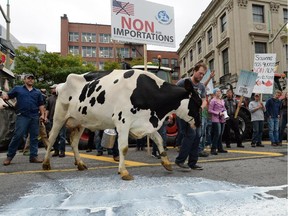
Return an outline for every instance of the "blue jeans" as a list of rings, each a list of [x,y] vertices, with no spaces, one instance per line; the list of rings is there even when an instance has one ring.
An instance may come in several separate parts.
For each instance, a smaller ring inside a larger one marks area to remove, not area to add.
[[[204,117],[202,117],[201,133],[201,137],[199,147],[199,152],[202,152],[204,149],[206,145],[210,145],[211,143],[211,120],[208,119]]]
[[[7,157],[12,158],[16,155],[17,150],[24,136],[28,133],[30,134],[30,159],[34,158],[38,156],[38,145],[39,125],[39,117],[28,117],[21,115],[17,115],[14,134],[10,143],[8,149]]]
[[[252,124],[253,124],[253,128],[252,143],[261,143],[262,139],[263,129],[263,121],[253,121]]]
[[[272,117],[268,118],[269,132],[269,138],[272,143],[278,143],[279,141],[279,118],[270,118]]]
[[[179,119],[179,128],[178,132],[180,132],[182,137],[181,147],[178,155],[175,160],[176,163],[184,163],[188,156],[188,165],[189,167],[193,167],[197,163],[198,159],[198,150],[200,141],[201,133],[201,127],[195,128],[197,129],[191,129],[190,124],[181,119]]]
[[[66,133],[67,129],[66,129],[65,125],[64,125],[59,132],[59,133],[54,144],[53,143],[53,148],[56,150],[65,151],[66,141]],[[50,121],[47,126],[48,130],[51,131],[53,125],[53,121]]]
[[[214,122],[212,122],[212,129],[213,133],[212,140],[212,145],[211,149],[217,150],[215,149],[222,150],[223,150],[222,140],[222,136],[224,131],[225,125],[224,123]]]

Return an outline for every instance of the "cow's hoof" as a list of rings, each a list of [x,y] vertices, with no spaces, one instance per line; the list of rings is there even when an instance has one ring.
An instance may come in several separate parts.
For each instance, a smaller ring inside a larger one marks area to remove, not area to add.
[[[165,163],[162,161],[161,163],[164,168],[169,171],[173,171],[172,166],[173,165]]]
[[[42,166],[43,170],[51,170],[51,168],[50,163],[43,163]]]
[[[131,175],[130,174],[122,176],[122,180],[131,181],[129,180],[134,180],[134,177]]]
[[[87,170],[89,168],[83,163],[79,163],[77,167],[78,167],[78,170],[83,171],[83,170]]]

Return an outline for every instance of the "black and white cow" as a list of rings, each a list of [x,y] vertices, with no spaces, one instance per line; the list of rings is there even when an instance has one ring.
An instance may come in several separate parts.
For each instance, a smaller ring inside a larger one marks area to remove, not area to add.
[[[47,150],[43,164],[43,169],[47,170],[51,169],[49,160],[50,156],[50,150],[60,130],[65,123],[67,127],[71,129],[70,141],[74,152],[75,163],[80,171],[87,168],[81,159],[78,150],[78,142],[85,127],[93,131],[99,129],[116,128],[118,133],[119,155],[120,153],[119,168],[119,172],[123,180],[129,180],[133,179],[125,167],[124,160],[128,150],[128,138],[129,134],[137,138],[141,138],[148,134],[154,140],[159,149],[163,165],[167,170],[172,171],[172,167],[163,148],[163,140],[157,131],[163,123],[166,117],[175,112],[177,116],[188,122],[192,123],[194,119],[196,124],[200,125],[200,118],[199,111],[202,101],[194,90],[190,81],[185,82],[185,89],[168,83],[151,73],[140,70],[114,70],[111,74],[96,79],[94,73],[89,73],[82,75],[69,74],[65,83],[58,85],[57,89],[58,97],[56,104],[53,125],[49,138],[50,144]]]

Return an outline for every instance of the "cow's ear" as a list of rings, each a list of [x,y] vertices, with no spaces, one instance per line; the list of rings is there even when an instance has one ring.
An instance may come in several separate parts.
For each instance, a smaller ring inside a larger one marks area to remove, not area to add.
[[[190,80],[186,79],[185,78],[184,84],[184,88],[187,90],[185,91],[192,92],[193,90],[192,82]]]

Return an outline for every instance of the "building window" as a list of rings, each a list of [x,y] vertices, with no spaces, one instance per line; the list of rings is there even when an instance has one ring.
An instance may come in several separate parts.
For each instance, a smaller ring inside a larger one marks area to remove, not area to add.
[[[134,48],[132,48],[131,51],[131,56],[132,58],[136,58],[137,57],[136,53],[136,49]]]
[[[111,35],[109,34],[100,34],[100,43],[111,43],[112,42]]]
[[[212,43],[213,41],[212,33],[212,29],[211,27],[207,33],[208,45]]]
[[[69,46],[69,54],[75,55],[79,55],[79,47],[77,46]]]
[[[117,48],[117,56],[122,59],[125,58],[130,58],[129,49],[127,48]]]
[[[285,47],[286,55],[286,62],[288,62],[288,45],[286,43]]]
[[[198,54],[201,54],[202,50],[202,42],[200,39],[197,44],[198,50]]]
[[[162,58],[161,63],[162,66],[169,67],[169,59],[165,58]]]
[[[210,71],[213,71],[214,69],[214,59],[213,59],[209,61],[208,64]]]
[[[267,44],[262,42],[257,42],[253,43],[255,44],[255,53],[267,53]]]
[[[104,62],[99,62],[99,70],[104,70]]]
[[[227,27],[227,17],[225,13],[224,15],[222,15],[220,19],[221,27],[221,32],[222,32],[226,31]]]
[[[258,5],[252,5],[253,15],[253,22],[260,23],[264,23],[264,6]]]
[[[113,49],[110,47],[100,47],[99,53],[99,57],[104,58],[113,58]]]
[[[84,46],[82,48],[82,57],[96,57],[96,47],[92,47]]]
[[[96,34],[94,33],[82,33],[81,41],[84,42],[94,42],[95,44],[96,40]]]
[[[171,59],[171,67],[174,68],[178,66],[178,60],[176,59]]]
[[[186,68],[186,58],[184,56],[183,61],[183,68]]]
[[[223,73],[224,75],[229,74],[229,61],[228,48],[226,48],[226,49],[222,51],[223,63]]]
[[[288,11],[285,7],[285,9],[283,9],[284,23],[287,23],[288,21]]]
[[[72,42],[78,42],[79,40],[79,33],[77,32],[69,32],[69,41]]]
[[[190,62],[194,61],[193,60],[193,52],[192,48],[189,52]]]

